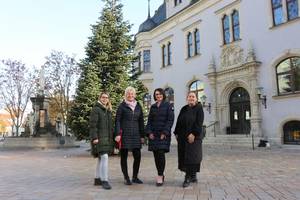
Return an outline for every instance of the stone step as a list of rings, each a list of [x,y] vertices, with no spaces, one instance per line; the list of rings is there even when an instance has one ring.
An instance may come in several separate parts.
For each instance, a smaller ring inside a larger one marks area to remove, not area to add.
[[[203,144],[206,146],[227,148],[246,147],[252,148],[252,137],[249,135],[245,135],[239,134],[237,135],[217,135],[216,137],[210,136],[205,137],[204,141],[203,139]],[[254,139],[254,147],[257,147],[259,143],[260,138],[256,137]]]

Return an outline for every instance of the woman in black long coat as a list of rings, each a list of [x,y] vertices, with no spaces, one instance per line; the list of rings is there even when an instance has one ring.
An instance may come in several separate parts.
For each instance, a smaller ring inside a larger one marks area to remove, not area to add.
[[[112,111],[111,105],[108,93],[103,92],[99,94],[99,98],[92,110],[90,116],[90,129],[89,131],[91,140],[92,148],[92,153],[94,157],[98,158],[97,162],[96,173],[94,181],[94,185],[101,185],[105,189],[112,189],[108,181],[108,155],[113,151],[114,143],[113,138],[112,119],[112,115],[111,111]]]
[[[178,117],[174,133],[177,139],[178,143],[178,167],[180,170],[185,172],[185,178],[183,183],[183,187],[188,187],[190,184],[190,182],[197,182],[196,173],[200,171],[200,167],[202,159],[202,140],[205,134],[202,132],[202,128],[204,117],[203,109],[201,103],[198,103],[197,95],[193,92],[189,92],[187,98],[187,103],[181,110]]]
[[[171,130],[174,120],[174,110],[173,105],[165,101],[166,97],[164,90],[161,88],[156,88],[153,95],[156,103],[151,106],[148,118],[148,122],[146,128],[146,132],[149,139],[149,143],[148,150],[153,152],[156,167],[158,175],[156,179],[156,186],[162,186],[164,181],[164,173],[166,160],[165,157],[165,153],[169,152],[170,147],[171,135]]]
[[[124,185],[131,185],[133,181],[133,183],[141,184],[143,183],[138,177],[139,170],[141,158],[141,153],[142,143],[144,143],[144,121],[142,108],[139,103],[135,100],[136,94],[136,90],[132,87],[127,87],[125,91],[125,98],[123,102],[119,106],[117,110],[115,124],[116,122],[115,133],[115,142],[121,142],[120,155],[121,153],[121,167],[124,177]],[[133,166],[133,171],[132,182],[130,179],[128,173],[127,159],[128,157],[128,151],[132,151],[134,159]]]

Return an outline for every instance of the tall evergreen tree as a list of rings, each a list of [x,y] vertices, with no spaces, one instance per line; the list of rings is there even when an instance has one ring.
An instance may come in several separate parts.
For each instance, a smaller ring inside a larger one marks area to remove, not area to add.
[[[78,81],[78,86],[76,91],[76,95],[73,104],[72,102],[72,107],[69,113],[68,122],[70,128],[71,128],[77,139],[81,140],[82,139],[87,139],[89,134],[89,115],[93,105],[98,96],[100,88],[100,84],[98,76],[98,70],[96,66],[92,65],[86,66],[88,65],[80,65],[81,70],[81,75]]]
[[[122,5],[119,0],[103,0],[105,4],[100,16],[95,25],[92,25],[92,35],[89,39],[86,49],[86,58],[81,62],[82,74],[78,87],[74,106],[70,114],[74,115],[70,121],[71,127],[75,133],[79,132],[75,135],[80,135],[79,139],[86,138],[88,137],[88,130],[87,125],[89,113],[93,104],[97,99],[98,93],[101,91],[109,92],[114,112],[118,105],[123,100],[124,91],[127,86],[131,85],[135,87],[135,82],[130,77],[131,64],[134,60],[132,35],[129,34],[131,26],[128,21],[124,21],[122,11]],[[85,88],[85,82],[92,83],[93,91],[92,93],[90,88]],[[93,79],[87,79],[87,73],[93,73]],[[85,104],[85,109],[79,107],[78,104]],[[95,74],[97,74],[97,80],[95,80]]]

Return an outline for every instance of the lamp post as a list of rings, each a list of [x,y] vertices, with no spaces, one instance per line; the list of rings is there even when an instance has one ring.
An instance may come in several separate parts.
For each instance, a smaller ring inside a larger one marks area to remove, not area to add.
[[[258,97],[258,98],[261,102],[265,109],[267,108],[267,99],[266,95],[263,95],[263,87],[257,87],[256,89]]]
[[[207,103],[206,101],[207,99],[206,95],[204,95],[200,97],[202,104],[203,108],[207,108],[206,109],[209,113],[210,115],[211,113],[211,103]]]

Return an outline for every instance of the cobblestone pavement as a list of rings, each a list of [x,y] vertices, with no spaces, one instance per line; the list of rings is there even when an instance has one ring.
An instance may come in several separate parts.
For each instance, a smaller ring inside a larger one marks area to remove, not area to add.
[[[208,148],[204,148],[204,158],[201,173],[198,177],[199,182],[185,189],[181,187],[184,175],[177,168],[176,148],[173,147],[171,153],[167,154],[166,182],[163,187],[155,187],[155,168],[152,154],[143,148],[140,175],[145,184],[127,186],[123,184],[123,179],[120,169],[118,156],[110,157],[109,163],[110,167],[110,181],[113,188],[109,191],[104,190],[100,187],[93,186],[93,182],[96,160],[90,157],[86,146],[74,149],[38,150],[0,150],[0,200],[92,200],[96,199],[123,200],[201,200],[208,199],[223,200],[249,199],[254,200],[284,199],[293,200],[300,199],[300,150],[275,149],[269,150],[247,150],[243,149],[237,150]],[[132,165],[132,157],[129,157],[129,170]]]

